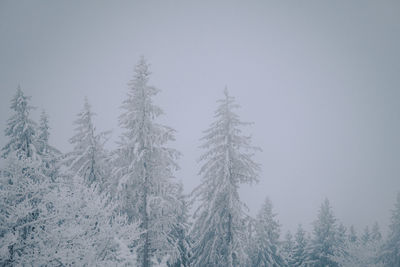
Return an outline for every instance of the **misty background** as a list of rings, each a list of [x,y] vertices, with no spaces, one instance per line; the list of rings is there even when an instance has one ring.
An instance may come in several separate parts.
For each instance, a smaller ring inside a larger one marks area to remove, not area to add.
[[[11,114],[10,101],[20,83],[24,92],[32,97],[31,104],[39,108],[32,115],[37,120],[42,109],[49,113],[51,129],[50,143],[64,152],[71,150],[68,140],[73,134],[73,123],[86,95],[97,115],[94,120],[98,130],[114,130],[107,148],[113,148],[121,132],[118,124],[119,108],[126,95],[135,64],[143,54],[151,64],[151,84],[162,90],[155,100],[165,111],[162,121],[177,130],[176,142],[170,145],[184,154],[179,161],[181,169],[177,174],[188,194],[200,182],[198,158],[202,152],[199,148],[202,133],[211,123],[216,104],[226,85],[241,107],[238,113],[242,120],[255,123],[246,129],[253,138],[253,143],[264,150],[256,155],[256,161],[263,165],[259,184],[241,187],[241,198],[249,207],[254,215],[267,195],[271,198],[284,231],[293,230],[301,222],[308,231],[325,196],[330,199],[335,215],[347,226],[354,224],[360,231],[377,220],[385,233],[400,181],[400,2],[396,1],[132,1],[21,1],[1,0],[0,6],[0,145],[4,146],[7,140],[4,135],[7,120]]]

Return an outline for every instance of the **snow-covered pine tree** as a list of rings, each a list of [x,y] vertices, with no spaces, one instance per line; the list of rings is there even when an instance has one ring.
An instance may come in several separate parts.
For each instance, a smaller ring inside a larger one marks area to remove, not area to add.
[[[22,265],[30,263],[29,259],[33,257],[30,262],[38,263],[36,260],[41,250],[37,248],[44,233],[43,226],[47,219],[46,214],[46,203],[42,200],[48,189],[48,178],[44,176],[41,166],[42,161],[36,146],[36,124],[29,117],[29,112],[33,109],[28,102],[30,98],[24,95],[20,87],[18,87],[17,92],[11,102],[11,108],[16,112],[8,121],[8,125],[5,132],[10,140],[3,149],[3,157],[6,158],[6,167],[1,172],[0,192],[1,218],[2,226],[0,232],[0,247],[2,264],[11,264]]]
[[[282,243],[282,256],[286,263],[290,265],[291,262],[293,262],[294,244],[293,237],[290,231],[287,231],[287,232]]]
[[[391,221],[388,234],[387,239],[383,247],[383,250],[380,258],[381,258],[385,266],[400,266],[400,191],[397,195],[396,202],[393,211],[392,209]]]
[[[255,231],[254,236],[254,240],[250,255],[251,259],[251,266],[257,267],[259,266],[266,267],[270,266],[274,267],[279,266],[285,266],[285,262],[281,254],[279,238],[280,234],[280,227],[279,223],[276,218],[276,214],[272,210],[272,202],[267,197],[256,218]]]
[[[326,199],[322,204],[318,213],[318,217],[314,224],[313,238],[311,239],[310,246],[310,253],[308,263],[312,266],[327,266],[334,267],[339,265],[335,260],[335,253],[337,249],[336,244],[337,244],[336,240],[337,230],[336,219],[334,216],[328,199]]]
[[[1,157],[6,158],[10,152],[15,152],[18,158],[24,157],[25,158],[30,158],[37,159],[37,149],[35,146],[36,123],[29,118],[29,114],[33,107],[28,103],[31,97],[25,96],[23,92],[18,85],[17,91],[15,95],[11,101],[11,108],[15,113],[8,119],[7,126],[5,133],[6,136],[9,137],[9,141],[2,149],[3,153]]]
[[[141,221],[140,227],[142,234],[136,247],[138,254],[138,265],[145,267],[151,266],[155,263],[167,262],[172,251],[176,250],[177,243],[174,239],[173,228],[177,223],[180,205],[180,201],[177,193],[179,188],[174,179],[174,172],[178,167],[176,163],[179,153],[174,149],[167,147],[167,143],[174,140],[174,130],[155,121],[163,112],[153,101],[153,97],[160,91],[154,87],[147,84],[150,77],[149,65],[142,56],[135,70],[134,78],[129,84],[130,88],[127,99],[123,103],[122,107],[124,111],[120,116],[120,124],[124,131],[116,154],[114,175],[118,181],[118,188],[116,197],[120,204],[119,209],[131,219],[137,219]]]
[[[93,117],[95,114],[91,111],[91,107],[86,97],[84,101],[84,106],[81,112],[78,113],[76,121],[73,123],[76,125],[75,134],[69,141],[74,146],[72,152],[66,154],[64,162],[69,168],[72,173],[72,176],[77,175],[83,178],[87,185],[94,183],[102,188],[104,185],[107,174],[108,169],[106,158],[106,153],[103,147],[105,140],[106,133],[96,134],[93,122]]]
[[[307,249],[308,241],[306,235],[306,233],[301,225],[299,225],[296,232],[295,236],[293,252],[292,260],[293,261],[289,262],[289,266],[298,267],[302,266],[306,266],[305,263],[307,259]]]
[[[374,242],[380,242],[382,239],[382,235],[380,231],[380,228],[378,222],[375,222],[373,225],[371,232],[371,240]]]
[[[195,212],[195,221],[191,231],[191,236],[193,240],[192,259],[193,266],[226,266],[230,267],[243,265],[246,261],[246,237],[244,233],[246,216],[244,206],[239,197],[238,188],[243,183],[256,182],[260,166],[251,159],[255,148],[250,145],[250,138],[242,134],[240,127],[247,124],[240,121],[238,116],[233,110],[239,106],[234,103],[234,98],[228,94],[227,88],[224,90],[224,98],[218,101],[219,105],[215,113],[216,121],[212,123],[210,128],[205,131],[202,148],[207,150],[199,159],[204,163],[200,170],[202,177],[201,183],[192,193],[194,199],[200,202]]]
[[[57,163],[61,156],[61,152],[54,147],[49,144],[50,131],[49,121],[47,113],[43,110],[41,113],[40,118],[36,143],[37,143],[38,151],[42,159],[43,170],[46,176],[48,176],[54,182],[57,177]]]

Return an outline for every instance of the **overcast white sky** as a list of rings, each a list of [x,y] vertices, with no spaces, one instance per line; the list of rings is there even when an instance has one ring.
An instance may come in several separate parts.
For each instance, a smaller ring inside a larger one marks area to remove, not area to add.
[[[18,84],[32,99],[32,104],[39,108],[33,114],[37,119],[41,108],[49,112],[52,130],[51,143],[64,151],[69,151],[68,138],[72,136],[72,123],[83,104],[84,95],[88,97],[97,116],[95,122],[99,130],[113,130],[113,138],[107,147],[112,148],[120,133],[117,117],[136,63],[142,54],[152,63],[152,83],[162,90],[156,100],[166,113],[162,121],[177,130],[177,141],[172,145],[183,153],[177,175],[183,182],[187,193],[199,183],[197,159],[202,152],[198,149],[203,132],[211,122],[216,103],[226,85],[242,107],[238,112],[243,120],[256,123],[246,130],[263,150],[256,158],[263,169],[258,186],[242,186],[241,196],[255,214],[265,197],[270,196],[284,229],[293,229],[301,222],[309,230],[323,199],[328,196],[338,218],[348,226],[354,223],[359,229],[378,220],[385,229],[397,192],[400,188],[400,1],[143,1],[21,1],[1,0],[0,6],[0,129],[3,133],[10,113],[9,104]],[[1,133],[0,146],[8,140]]]

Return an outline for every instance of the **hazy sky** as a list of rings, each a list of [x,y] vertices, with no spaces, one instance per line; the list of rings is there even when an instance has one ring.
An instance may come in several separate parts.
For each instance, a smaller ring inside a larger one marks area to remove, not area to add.
[[[338,218],[348,225],[354,224],[361,228],[377,220],[385,229],[400,186],[400,1],[120,1],[22,1],[0,0],[0,129],[3,133],[10,113],[10,101],[19,83],[37,109],[33,115],[37,119],[42,108],[49,113],[52,130],[51,143],[64,151],[71,149],[67,139],[73,135],[72,123],[83,104],[83,99],[86,95],[97,115],[95,122],[99,130],[113,130],[113,137],[107,148],[113,148],[120,133],[118,122],[119,109],[128,89],[127,84],[140,55],[144,55],[152,65],[151,83],[162,90],[155,100],[165,111],[162,121],[177,130],[176,142],[171,145],[183,152],[177,177],[183,181],[187,193],[199,183],[197,159],[202,152],[198,147],[202,133],[212,121],[217,99],[222,97],[225,85],[242,107],[238,112],[243,120],[254,122],[246,131],[253,136],[253,143],[264,150],[255,157],[263,165],[259,185],[242,187],[241,196],[255,214],[266,195],[270,197],[284,229],[293,229],[301,222],[309,230],[323,199],[328,196]],[[0,146],[8,140],[1,133]]]

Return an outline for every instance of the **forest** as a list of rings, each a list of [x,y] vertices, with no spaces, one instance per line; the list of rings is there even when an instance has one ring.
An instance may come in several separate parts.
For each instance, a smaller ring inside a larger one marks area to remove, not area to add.
[[[242,184],[257,184],[262,169],[253,156],[262,152],[243,131],[244,127],[251,127],[251,123],[243,122],[237,112],[239,105],[226,88],[217,104],[210,126],[203,132],[198,185],[190,194],[185,194],[183,186],[176,178],[177,162],[183,155],[173,147],[175,130],[158,122],[163,112],[153,99],[161,91],[152,85],[149,65],[143,56],[137,64],[124,101],[121,106],[119,125],[123,132],[113,150],[104,148],[110,133],[97,131],[93,121],[94,114],[87,98],[74,123],[74,134],[69,140],[73,151],[62,152],[49,142],[51,124],[46,113],[42,112],[38,123],[31,119],[31,99],[19,86],[10,102],[13,115],[8,119],[5,134],[8,141],[1,151],[3,167],[0,171],[0,266],[7,266],[186,266],[332,266],[400,266],[400,193],[392,208],[392,215],[387,233],[382,234],[379,224],[372,222],[365,230],[345,225],[338,220],[328,199],[323,200],[312,224],[312,231],[308,232],[299,224],[295,232],[282,233],[277,214],[268,196],[256,216],[251,216],[245,203],[240,198],[239,189]]]

